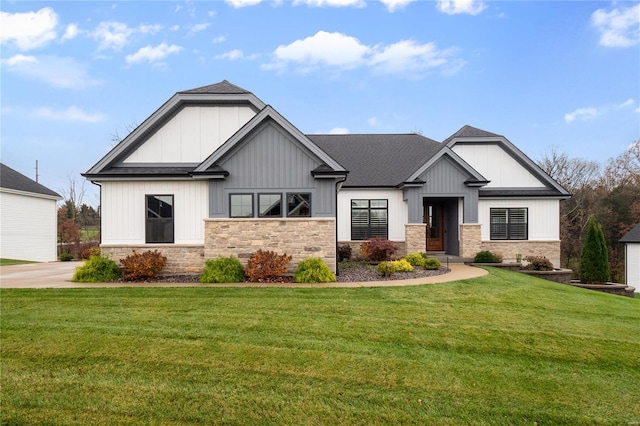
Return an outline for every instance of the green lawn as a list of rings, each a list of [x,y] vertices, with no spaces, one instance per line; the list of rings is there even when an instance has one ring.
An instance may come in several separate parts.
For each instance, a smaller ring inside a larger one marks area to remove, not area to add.
[[[1,424],[151,424],[160,425],[191,424],[500,424],[637,424],[640,420],[640,301],[551,283],[509,271],[490,269],[491,274],[474,280],[414,287],[335,289],[233,288],[134,288],[1,291]]]
[[[21,260],[9,259],[0,258],[0,266],[4,266],[17,265],[24,264],[37,263],[37,262]]]

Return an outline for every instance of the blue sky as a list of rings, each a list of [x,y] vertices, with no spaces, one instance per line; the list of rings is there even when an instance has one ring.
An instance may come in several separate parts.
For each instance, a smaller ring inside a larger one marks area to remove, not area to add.
[[[467,124],[505,136],[536,161],[553,147],[569,156],[604,162],[623,153],[634,140],[640,139],[640,3],[625,1],[504,1],[458,0],[416,1],[308,0],[286,1],[231,0],[225,1],[64,2],[1,1],[0,6],[1,75],[0,86],[1,162],[34,179],[36,159],[39,163],[40,182],[58,192],[66,192],[70,175],[78,179],[112,147],[114,134],[123,137],[176,92],[226,80],[247,89],[272,106],[305,133],[420,133],[440,142]],[[86,203],[98,205],[98,189],[87,183]]]

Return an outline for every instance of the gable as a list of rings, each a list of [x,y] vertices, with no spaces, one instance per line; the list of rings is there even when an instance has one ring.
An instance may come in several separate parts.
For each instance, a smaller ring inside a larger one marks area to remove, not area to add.
[[[265,120],[248,135],[215,163],[228,172],[227,185],[237,188],[310,188],[314,186],[314,180],[311,171],[323,164],[321,160],[289,133],[272,120]]]
[[[519,162],[498,143],[459,143],[450,148],[487,179],[490,181],[485,188],[546,188],[546,185],[528,169]]]
[[[123,165],[138,163],[200,163],[219,147],[240,128],[256,115],[256,110],[248,105],[232,105],[210,106],[186,106],[166,122],[143,142],[130,154],[122,161]]]
[[[474,176],[464,169],[448,155],[443,155],[438,159],[426,170],[418,177],[418,180],[425,182],[422,191],[426,193],[435,194],[459,194],[468,192],[467,182],[474,179]]]

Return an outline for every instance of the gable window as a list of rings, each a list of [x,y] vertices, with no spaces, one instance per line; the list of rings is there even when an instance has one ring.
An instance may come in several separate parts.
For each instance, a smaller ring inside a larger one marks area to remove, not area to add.
[[[351,200],[351,240],[364,240],[375,237],[381,237],[388,238],[388,200],[384,199],[380,199],[366,200],[367,199],[355,200]]]
[[[282,217],[282,194],[258,194],[259,217]]]
[[[528,208],[492,208],[490,211],[490,240],[528,240]]]
[[[311,217],[311,193],[287,193],[287,217]]]
[[[146,195],[146,222],[145,239],[146,243],[174,243],[174,199],[173,195]]]
[[[253,194],[230,194],[230,217],[234,218],[238,218],[253,217]]]

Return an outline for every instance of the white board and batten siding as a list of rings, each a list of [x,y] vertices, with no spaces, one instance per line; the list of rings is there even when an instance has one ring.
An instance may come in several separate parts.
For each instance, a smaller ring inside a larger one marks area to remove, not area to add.
[[[256,112],[248,106],[189,106],[180,111],[166,123],[143,144],[124,160],[124,164],[133,163],[201,163],[248,121],[255,116]]]
[[[544,184],[519,163],[500,146],[496,144],[458,144],[453,147],[453,151],[457,154],[489,181],[485,188],[545,188]]]
[[[0,258],[45,262],[57,260],[57,198],[38,194],[2,189],[0,193]]]
[[[405,241],[405,226],[407,222],[408,214],[408,207],[407,202],[403,200],[403,194],[402,190],[379,190],[357,189],[350,189],[342,188],[338,194],[338,241],[351,241],[351,200],[358,199],[384,199],[388,200],[388,239],[392,241]]]
[[[208,183],[204,181],[163,181],[129,182],[112,181],[102,183],[101,197],[102,213],[102,244],[145,244],[146,195],[174,195],[174,244],[204,244],[204,219],[208,217]]]
[[[556,241],[560,239],[559,235],[559,200],[553,199],[507,199],[501,200],[497,199],[483,200],[479,200],[479,223],[483,225],[481,228],[481,239],[486,241],[490,240],[490,208],[528,208],[528,240],[535,241]]]
[[[625,254],[626,276],[626,284],[635,287],[635,292],[640,294],[640,243],[625,243]]]

